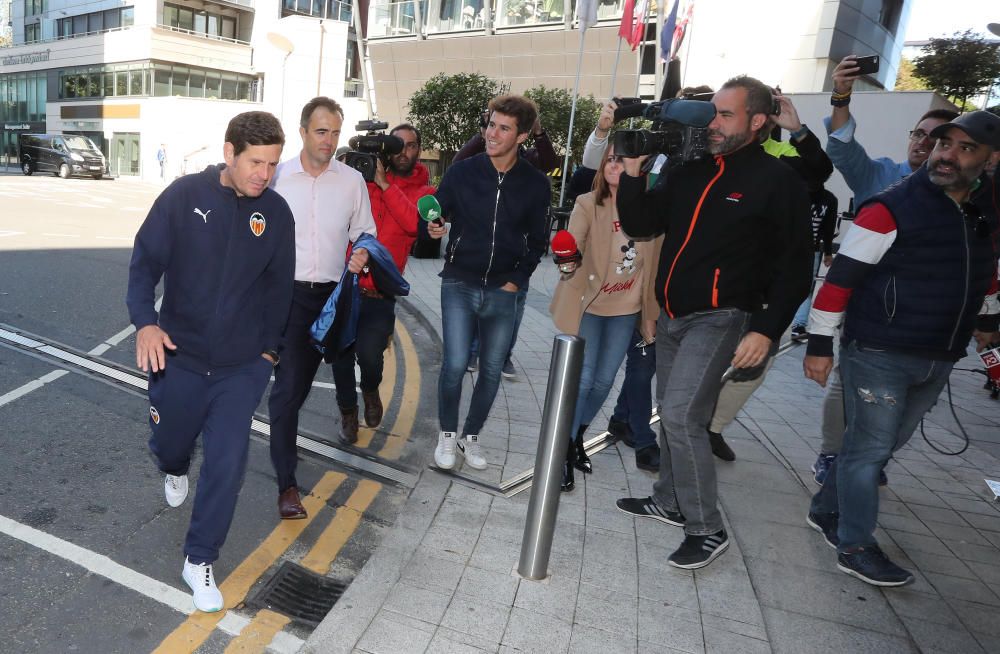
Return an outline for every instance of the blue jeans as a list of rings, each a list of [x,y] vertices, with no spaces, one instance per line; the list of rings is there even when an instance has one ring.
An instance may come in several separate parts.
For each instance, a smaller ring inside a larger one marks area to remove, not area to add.
[[[878,489],[879,472],[894,452],[906,444],[923,416],[935,403],[955,364],[949,361],[936,361],[903,353],[867,348],[852,342],[841,350],[840,365],[846,414],[846,427],[842,449],[827,475],[824,485],[812,500],[811,511],[815,513],[839,513],[839,551],[874,545],[879,502]]]
[[[812,298],[812,294],[810,291],[810,295],[806,297],[798,309],[792,321],[792,326],[807,326],[809,313],[811,308]],[[813,275],[814,280],[813,285],[815,285],[815,278],[818,273],[820,264],[823,256],[821,252],[814,252]]]
[[[717,532],[724,527],[717,500],[718,493],[715,463],[706,429],[712,416],[722,385],[721,377],[728,367],[748,321],[748,313],[730,308],[699,312],[672,319],[663,311],[657,322],[657,370],[658,386],[662,386],[661,449],[659,477],[653,488],[653,498],[662,509],[682,512],[686,519],[685,530],[687,534],[704,536]]]
[[[656,371],[656,362],[655,345],[636,347],[644,339],[637,327],[633,331],[626,357],[625,376],[612,419],[618,422],[627,423],[630,429],[635,449],[638,450],[656,443],[656,436],[650,425],[652,410],[652,398],[651,383]]]
[[[514,347],[516,343],[519,329],[523,316],[528,290],[528,288],[524,288],[517,291],[519,299],[515,320],[514,329],[511,338],[510,347],[504,362],[511,360]],[[478,358],[479,353],[479,338],[478,333],[474,333],[472,343],[470,349],[470,359]]]
[[[575,417],[570,437],[575,439],[581,425],[589,425],[605,402],[630,345],[638,314],[631,314],[619,316],[599,316],[584,312],[578,334],[585,342],[584,355]]]
[[[471,342],[478,329],[480,341],[479,369],[463,431],[464,434],[479,434],[485,422],[499,387],[503,365],[511,344],[519,305],[523,296],[519,293],[481,287],[452,279],[442,279],[441,286],[442,326],[443,334],[443,356],[438,388],[438,414],[441,431],[456,432],[463,379],[469,360]]]

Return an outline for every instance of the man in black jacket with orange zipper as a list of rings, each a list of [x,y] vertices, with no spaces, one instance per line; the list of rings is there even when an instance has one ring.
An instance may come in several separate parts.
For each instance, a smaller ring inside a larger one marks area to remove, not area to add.
[[[729,80],[712,99],[717,114],[708,127],[711,160],[672,167],[660,193],[646,194],[646,179],[639,174],[640,160],[628,160],[616,200],[623,229],[634,238],[665,234],[654,292],[663,311],[657,325],[657,375],[663,388],[661,423],[662,439],[659,477],[651,497],[619,499],[618,509],[633,515],[651,518],[686,529],[684,542],[669,558],[670,565],[691,570],[707,565],[729,547],[718,506],[714,462],[706,429],[728,367],[750,368],[762,365],[810,289],[812,253],[808,195],[798,175],[787,165],[767,154],[758,142],[758,133],[766,124],[773,100],[769,88],[757,80],[744,76]]]

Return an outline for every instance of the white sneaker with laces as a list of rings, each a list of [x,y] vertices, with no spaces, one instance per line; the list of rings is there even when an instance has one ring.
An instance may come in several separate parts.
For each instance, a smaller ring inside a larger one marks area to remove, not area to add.
[[[445,469],[450,469],[454,467],[456,459],[456,441],[458,440],[455,432],[441,431],[439,435],[438,443],[434,453],[435,462],[438,468]]]
[[[165,498],[169,506],[175,508],[181,505],[187,497],[189,487],[187,475],[176,476],[167,474],[165,477],[164,486]]]
[[[195,564],[191,563],[185,558],[182,578],[192,590],[194,604],[197,609],[204,612],[219,612],[223,607],[223,597],[215,582],[212,569],[212,564],[207,563]]]
[[[473,468],[479,470],[484,470],[488,467],[486,460],[482,454],[478,439],[478,435],[467,435],[464,439],[458,441],[458,448],[464,457],[467,464]]]

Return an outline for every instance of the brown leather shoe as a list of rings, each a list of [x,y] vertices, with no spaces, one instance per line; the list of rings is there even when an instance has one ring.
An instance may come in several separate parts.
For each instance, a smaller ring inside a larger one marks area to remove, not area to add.
[[[278,508],[281,519],[286,520],[303,519],[307,517],[307,512],[301,503],[298,488],[293,486],[280,493],[278,500]]]
[[[362,391],[362,395],[364,400],[364,415],[366,426],[370,428],[375,428],[380,424],[383,416],[383,406],[377,389],[370,392]]]
[[[349,409],[340,407],[342,418],[342,429],[341,440],[348,444],[353,444],[357,442],[359,425],[358,420],[358,408],[356,406]]]

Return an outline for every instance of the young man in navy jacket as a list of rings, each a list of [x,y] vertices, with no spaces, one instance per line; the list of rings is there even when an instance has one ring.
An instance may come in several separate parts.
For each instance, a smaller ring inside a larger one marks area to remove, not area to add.
[[[203,461],[184,551],[183,579],[192,589],[195,608],[209,612],[222,610],[224,602],[211,569],[228,534],[246,467],[251,419],[278,360],[278,348],[291,301],[295,254],[292,215],[285,201],[267,187],[279,161],[285,139],[279,122],[272,114],[256,111],[237,115],[228,125],[224,150],[225,163],[178,179],[159,196],[137,234],[130,265],[127,304],[132,323],[137,327],[137,365],[149,374],[150,449],[165,478],[165,496],[170,507],[180,506],[188,493],[188,471],[197,436],[202,435]],[[154,307],[155,286],[164,280],[163,305],[158,315]]]
[[[442,273],[441,295],[444,357],[439,378],[438,401],[440,432],[434,460],[441,469],[453,468],[458,448],[471,468],[486,469],[487,463],[480,450],[478,438],[498,390],[504,362],[510,346],[521,296],[518,291],[526,286],[546,247],[546,216],[552,191],[547,177],[518,155],[518,146],[525,141],[538,113],[533,102],[521,96],[508,95],[492,99],[486,135],[486,152],[452,165],[446,172],[436,196],[451,227],[445,263]],[[461,441],[458,436],[458,414],[463,376],[468,365],[471,341],[477,330],[480,338],[479,374],[476,380]],[[431,237],[444,235],[444,227],[430,225]]]

